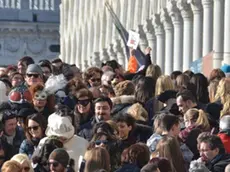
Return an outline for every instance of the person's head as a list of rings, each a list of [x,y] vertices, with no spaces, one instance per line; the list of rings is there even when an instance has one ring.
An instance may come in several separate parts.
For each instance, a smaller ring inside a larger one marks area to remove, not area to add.
[[[157,80],[156,83],[155,95],[159,95],[163,92],[169,90],[173,90],[174,88],[173,82],[172,81],[170,77],[171,76],[165,75],[160,76]]]
[[[225,74],[221,69],[217,68],[218,69],[213,69],[210,74],[209,77],[209,81],[216,80],[214,79],[220,80],[221,80],[221,79],[226,77]]]
[[[2,121],[4,125],[4,134],[8,136],[13,136],[16,132],[17,123],[16,114],[14,111],[10,110],[4,110],[2,113],[3,117],[2,115]]]
[[[26,127],[26,123],[27,117],[33,114],[34,113],[34,109],[30,108],[22,108],[18,111],[17,116],[17,125],[23,128],[24,130]]]
[[[77,101],[76,106],[76,111],[80,113],[81,114],[85,114],[89,113],[92,106],[93,96],[91,92],[86,88],[81,88],[83,89],[78,90],[75,95]]]
[[[58,149],[53,150],[49,157],[48,164],[49,164],[49,168],[51,172],[65,172],[70,160],[70,158],[68,154],[65,149],[61,148],[56,148]]]
[[[102,132],[98,132],[100,133],[95,133],[91,141],[91,143],[92,143],[94,147],[100,147],[107,148],[109,140],[108,142],[108,133]]]
[[[132,116],[127,113],[120,113],[116,115],[113,118],[113,119],[117,124],[119,133],[118,134],[119,138],[123,140],[127,139],[128,138],[130,133],[135,126],[135,120]]]
[[[47,102],[48,95],[44,88],[45,87],[41,84],[35,84],[37,85],[32,85],[29,90],[30,90],[32,97],[32,99],[34,107],[44,108],[46,106]]]
[[[33,59],[31,58],[33,57],[26,56],[24,57],[23,57],[19,60],[17,66],[19,74],[20,73],[23,75],[27,74],[26,73],[27,68],[30,64],[34,64],[35,63]]]
[[[207,115],[203,110],[199,110],[195,108],[193,108],[189,109],[184,115],[184,119],[185,125],[187,127],[194,125],[199,127],[207,131],[208,130],[210,129],[209,121],[208,120]]]
[[[152,64],[150,65],[149,65],[146,71],[146,77],[150,77],[153,78],[154,81],[156,81],[162,74],[161,68],[157,65]]]
[[[102,85],[111,86],[112,82],[115,77],[116,74],[114,72],[110,71],[105,71],[107,72],[104,72],[101,78],[101,83]]]
[[[3,165],[1,169],[1,172],[22,172],[22,168],[20,164],[21,163],[16,162],[18,161],[11,160],[7,160],[9,161],[6,161]]]
[[[187,113],[185,112],[191,108],[195,107],[197,104],[196,105],[196,100],[191,91],[187,90],[183,90],[180,92],[178,92],[176,101],[177,103],[178,108],[179,106],[179,110],[182,114]]]
[[[30,64],[27,69],[26,72],[25,80],[29,87],[30,86],[31,86],[35,84],[43,83],[43,72],[40,66],[36,64]]]
[[[102,94],[99,88],[100,87],[90,87],[89,90],[92,94],[93,95],[93,99],[95,99],[99,98]]]
[[[21,85],[23,83],[24,79],[23,75],[18,72],[15,72],[11,74],[10,77],[10,81],[12,85],[12,87],[15,87]]]
[[[200,155],[203,161],[209,161],[213,160],[216,156],[220,154],[224,154],[225,153],[225,149],[223,144],[221,140],[218,136],[212,135],[204,137],[203,137],[200,142],[199,149]]]
[[[179,143],[175,137],[171,136],[163,136],[161,140],[160,140],[157,145],[156,152],[153,154],[157,154],[160,157],[167,158],[169,161],[174,172],[175,171],[185,171],[184,166],[184,160],[181,152]]]
[[[150,158],[149,156],[149,152],[144,145],[140,144],[141,143],[137,143],[132,145],[128,148],[128,163],[133,164],[134,164],[139,168],[141,169],[145,164],[147,164]]]
[[[230,172],[230,164],[228,164],[225,169],[225,172]]]
[[[106,96],[104,97],[109,97],[110,98],[115,97],[115,94],[113,89],[112,86],[102,85],[99,87],[99,89],[101,93],[101,95]]]
[[[154,118],[153,126],[154,128],[154,132],[158,134],[161,134],[162,133],[161,124],[163,116],[167,114],[163,113],[159,113],[161,114],[157,114]]]
[[[129,95],[133,95],[134,93],[135,87],[133,83],[130,81],[127,80],[123,81],[119,83],[115,86],[114,91],[116,96]]]
[[[148,77],[142,77],[136,81],[135,90],[135,97],[136,101],[143,104],[147,102],[149,100],[154,96],[155,88],[155,82],[152,78]]]
[[[27,139],[31,141],[31,140],[36,139],[42,139],[40,138],[44,137],[46,128],[47,126],[47,122],[44,116],[37,113],[38,114],[34,114],[27,117],[26,126],[26,131],[25,129]]]
[[[189,172],[210,172],[208,168],[207,168],[203,162],[199,162],[198,160],[195,160],[191,162],[190,165]]]
[[[175,84],[177,76],[181,75],[183,73],[180,71],[173,71],[170,75],[170,77]]]
[[[190,70],[187,70],[182,73],[186,75],[191,79],[193,77],[194,73]]]
[[[182,87],[187,86],[188,82],[189,84],[190,78],[189,76],[185,74],[180,74],[182,75],[178,75],[176,79],[175,86],[176,86],[175,89],[177,90],[181,90]]]
[[[46,136],[50,137],[51,136],[57,136],[63,143],[67,142],[73,137],[75,130],[73,124],[72,126],[72,122],[69,117],[65,116],[61,116],[55,113],[54,113],[50,115],[48,119],[48,123],[47,128],[45,132]]]
[[[102,121],[102,120],[106,121],[110,119],[111,117],[112,103],[111,99],[107,97],[100,97],[94,101],[95,111],[95,116],[97,120]]]
[[[143,106],[139,103],[136,103],[134,104],[130,107],[128,108],[127,113],[129,114],[137,121],[147,122],[148,120],[148,113]]]
[[[220,118],[219,126],[220,130],[229,130],[230,128],[230,115],[226,115]]]
[[[191,83],[195,85],[196,89],[196,97],[197,101],[205,104],[209,103],[209,99],[208,86],[209,84],[207,79],[203,74],[199,73],[195,74],[194,74],[190,80]]]
[[[117,74],[121,74],[122,75],[124,71],[123,67],[115,60],[109,60],[111,61],[107,61],[105,65],[112,67],[113,71]]]
[[[160,172],[159,168],[158,168],[157,164],[151,163],[149,163],[144,166],[143,167],[141,170],[141,172]]]
[[[32,172],[34,171],[31,165],[31,163],[27,155],[25,154],[17,154],[15,155],[10,159],[15,161],[17,162],[21,165],[22,169],[22,172]]]
[[[41,67],[43,74],[45,78],[46,81],[52,74],[52,64],[47,60],[43,60],[39,62],[39,66]]]
[[[208,88],[209,95],[209,99],[211,103],[215,102],[215,97],[217,90],[219,82],[219,80],[213,80],[211,81],[210,82]]]
[[[165,116],[164,114],[161,120],[160,127],[163,133],[168,134],[168,135],[177,137],[179,135],[180,129],[180,121],[178,117],[174,115],[169,114],[165,114]]]
[[[104,148],[100,147],[96,147],[88,151],[87,153],[87,157],[85,157],[86,163],[85,168],[85,172],[91,172],[101,169],[107,170],[105,171],[109,172],[110,170],[110,157],[108,151]]]
[[[171,172],[173,171],[171,167],[171,165],[168,159],[166,158],[159,157],[155,157],[151,159],[148,163],[149,165],[152,164],[156,165],[159,169],[160,172]],[[145,172],[144,170],[143,172]],[[147,170],[146,172],[148,172]]]
[[[95,86],[100,86],[101,84],[101,79],[103,72],[101,71],[102,70],[96,67],[91,67],[89,68],[85,71],[83,77],[84,75],[84,79],[85,81],[90,87]]]
[[[225,101],[226,103],[228,99],[229,101],[230,93],[229,95],[230,91],[230,78],[224,78],[220,80],[217,90],[215,98],[217,100],[215,101],[220,100],[221,100],[221,103],[224,104],[225,104]]]

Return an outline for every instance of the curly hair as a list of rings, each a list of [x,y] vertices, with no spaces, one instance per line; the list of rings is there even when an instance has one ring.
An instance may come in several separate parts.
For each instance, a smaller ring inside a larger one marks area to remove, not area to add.
[[[134,84],[130,81],[126,80],[127,81],[123,81],[119,83],[115,86],[114,91],[116,96],[127,95],[133,95],[134,93],[135,88]]]
[[[88,68],[84,73],[83,76],[85,83],[88,83],[88,80],[94,76],[96,72],[97,73],[98,73],[102,76],[103,73],[101,69],[97,67],[92,67]]]

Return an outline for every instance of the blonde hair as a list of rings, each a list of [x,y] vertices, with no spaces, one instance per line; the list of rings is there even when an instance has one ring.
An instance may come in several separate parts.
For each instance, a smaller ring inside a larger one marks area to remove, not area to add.
[[[106,123],[107,123],[113,128],[114,132],[117,132],[113,134],[117,134],[119,132],[118,127],[116,123],[117,122],[115,122],[112,120],[107,120]]]
[[[152,64],[150,65],[149,65],[146,71],[146,75],[144,76],[149,77],[150,77],[154,79],[155,80],[157,80],[162,74],[161,68],[157,65]]]
[[[210,127],[209,122],[207,116],[207,114],[202,110],[201,109],[199,110],[195,108],[193,108],[189,109],[184,115],[184,118],[187,120],[195,122],[195,125],[200,127],[206,131],[210,130]]]
[[[129,109],[128,107],[127,113],[131,115],[134,119],[138,121],[138,120],[140,121],[144,121],[145,123],[148,119],[148,114],[147,112],[140,103],[137,103],[133,104]]]
[[[3,165],[1,169],[1,172],[22,172],[22,167],[21,166],[18,162],[13,160],[8,160],[10,161],[6,161]]]
[[[30,168],[30,171],[28,172],[34,172],[33,168],[31,164],[31,162],[26,154],[17,154],[15,155],[10,159],[13,160],[21,164],[25,162],[25,160]]]
[[[219,82],[219,80],[212,80],[210,83],[208,88],[209,92],[209,98],[211,103],[215,102],[215,97],[217,90]]]
[[[157,80],[156,84],[155,95],[159,95],[165,91],[170,90],[174,90],[174,87],[173,82],[170,77],[171,76],[165,75],[161,75],[163,76],[160,76]]]
[[[230,78],[224,78],[222,79],[221,79],[218,85],[217,91],[215,97],[216,102],[217,100],[221,99],[221,103],[224,104],[230,99]]]

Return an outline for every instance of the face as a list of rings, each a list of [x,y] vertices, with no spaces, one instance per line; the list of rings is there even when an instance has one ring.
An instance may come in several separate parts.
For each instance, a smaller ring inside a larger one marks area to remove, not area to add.
[[[105,148],[107,146],[108,142],[107,137],[104,135],[102,135],[99,139],[95,141],[95,147],[101,147]]]
[[[89,83],[91,87],[96,87],[101,85],[101,77],[100,73],[95,73],[94,76],[89,79]]]
[[[50,159],[49,162],[49,167],[51,172],[64,172],[65,170],[65,168],[58,162],[52,159]]]
[[[184,117],[184,121],[185,127],[188,127],[192,125],[193,123],[193,122],[189,120]]]
[[[95,105],[95,114],[100,121],[106,121],[110,119],[110,116],[111,110],[109,105],[108,102],[97,102]]]
[[[27,161],[25,161],[21,164],[22,168],[22,172],[29,172],[30,171],[30,167]]]
[[[17,125],[20,127],[24,128],[24,124],[25,126],[24,121],[22,117],[18,117],[17,120]]]
[[[79,113],[84,114],[89,112],[90,111],[91,103],[89,102],[91,102],[89,98],[85,96],[80,98],[79,98],[77,102],[77,106],[76,104]]]
[[[19,86],[23,81],[23,77],[21,75],[17,74],[13,76],[15,77],[12,78],[12,82],[11,82],[13,87]]]
[[[43,75],[47,78],[49,78],[50,75],[51,77],[51,72],[49,68],[47,67],[41,67],[42,71],[43,71]]]
[[[28,120],[28,124],[27,128],[29,132],[33,138],[41,138],[42,136],[42,130],[39,124],[36,122],[32,120]]]
[[[7,120],[6,119],[4,127],[4,131],[6,135],[11,136],[16,132],[17,122],[16,118],[11,119]]]
[[[200,154],[202,160],[206,162],[210,161],[218,155],[219,151],[219,149],[217,148],[213,150],[211,150],[209,144],[207,143],[201,142],[199,150]]]
[[[183,114],[186,113],[189,108],[189,106],[188,101],[183,101],[182,97],[180,96],[179,96],[176,101],[177,101],[177,106],[179,107],[179,111]]]
[[[73,85],[69,87],[69,96],[72,96],[76,94],[76,87]]]
[[[24,75],[26,72],[27,67],[26,62],[23,62],[19,61],[17,65],[18,71],[20,73]]]
[[[45,107],[45,106],[47,102],[47,93],[43,91],[37,91],[34,96],[33,99],[33,103],[35,107]]]
[[[43,83],[43,81],[40,75],[36,73],[29,73],[28,75],[27,73],[25,79],[27,84],[30,86],[34,84]]]
[[[118,122],[117,124],[118,128],[119,134],[118,134],[121,139],[123,140],[128,138],[129,134],[129,132],[132,130],[132,126],[128,126],[127,123],[123,122]]]
[[[180,124],[174,124],[171,130],[171,132],[172,136],[177,137],[179,135],[180,131]]]

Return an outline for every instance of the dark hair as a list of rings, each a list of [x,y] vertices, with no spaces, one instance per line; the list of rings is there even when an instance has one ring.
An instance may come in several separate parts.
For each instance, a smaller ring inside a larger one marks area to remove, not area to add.
[[[34,64],[35,63],[32,57],[28,56],[26,56],[22,57],[19,61],[20,62],[26,62],[26,64],[27,66],[31,64]]]
[[[1,112],[2,116],[2,121],[4,125],[6,121],[10,119],[16,118],[16,111],[14,111],[9,109],[5,109],[5,110]]]
[[[180,90],[182,86],[183,87],[186,86],[189,82],[190,81],[190,77],[189,76],[185,74],[180,74],[182,75],[178,75],[176,79],[175,86],[176,90]]]
[[[74,111],[71,109],[66,105],[64,105],[60,103],[59,103],[55,105],[55,110],[56,114],[62,117],[69,117],[71,118],[71,122],[74,127],[75,127],[76,123],[75,122],[75,118]]]
[[[221,140],[220,137],[219,137],[215,135],[208,135],[206,136],[201,138],[200,143],[203,143],[201,142],[209,144],[210,149],[213,150],[217,148],[219,149],[219,153],[221,154],[225,153],[225,150],[224,145]]]
[[[78,99],[82,97],[87,97],[92,100],[93,99],[93,95],[91,91],[90,90],[86,88],[83,88],[79,90],[76,92],[76,98]]]
[[[115,60],[111,60],[109,61],[108,61],[104,64],[108,66],[109,66],[115,71],[116,68],[117,70],[120,66],[119,63]]]
[[[42,67],[47,67],[50,71],[52,74],[52,66],[51,68],[52,64],[47,60],[40,60],[39,62],[39,66]]]
[[[155,163],[149,163],[145,165],[141,170],[141,172],[155,172],[158,168],[157,164]]]
[[[96,103],[103,102],[107,102],[109,105],[111,110],[113,106],[113,104],[110,98],[109,97],[101,96],[94,101],[94,105],[96,105]]]
[[[183,73],[180,71],[173,71],[170,75],[170,77],[172,80],[176,80],[177,76],[181,75]]]
[[[41,128],[43,132],[43,136],[45,136],[45,131],[47,126],[47,122],[44,116],[38,113],[35,113],[35,114],[28,116],[26,120],[25,126],[26,126],[25,130],[25,134],[28,141],[32,141],[32,137],[30,133],[29,134],[28,125],[28,121],[31,120],[36,121],[34,122],[38,123]]]
[[[191,70],[187,70],[184,72],[182,73],[186,75],[189,76],[190,79],[194,74]]]
[[[97,67],[91,67],[87,69],[83,74],[84,79],[87,84],[88,82],[88,80],[96,74],[94,73],[98,73],[102,76],[103,73],[101,69]]]
[[[183,90],[177,93],[176,97],[179,98],[177,97],[181,96],[183,101],[191,100],[193,103],[196,103],[196,100],[194,96],[190,90],[184,89],[186,90]]]
[[[135,87],[135,97],[136,101],[142,104],[143,104],[154,96],[155,88],[155,80],[154,82],[153,78],[149,77],[141,77],[137,82],[136,86]]]
[[[161,172],[172,172],[171,166],[170,163],[166,158],[156,157],[157,158],[152,158],[149,162],[149,164],[154,164],[158,167]]]
[[[51,59],[51,63],[57,63],[61,62],[62,64],[62,60],[60,58],[56,58],[52,60]]]
[[[106,122],[105,121],[101,121],[101,122],[95,124],[95,126],[93,128],[92,134],[95,135],[93,134],[100,133],[100,132],[107,133],[109,135],[113,135],[114,131],[114,129],[110,126],[112,125],[110,125]]]
[[[23,80],[24,80],[24,76],[20,73],[18,72],[15,72],[11,73],[11,75],[9,77],[10,82],[12,82],[13,77],[16,75],[21,75]]]
[[[179,125],[180,122],[178,117],[174,115],[168,114],[166,114],[163,116],[162,117],[160,125],[160,128],[164,131],[170,131],[174,124],[175,125]]]
[[[210,74],[209,77],[209,81],[211,81],[215,79],[220,80],[221,80],[221,79],[226,77],[225,73],[220,69],[219,68],[217,69],[213,69]]]
[[[135,125],[135,120],[132,116],[127,113],[120,113],[116,114],[113,118],[113,119],[116,123],[119,122],[124,122],[129,126],[130,126],[134,127]]]
[[[190,82],[194,84],[196,88],[196,97],[197,101],[205,104],[209,103],[209,99],[208,86],[209,85],[208,82],[207,78],[202,74],[200,73],[196,73],[198,74],[194,74],[191,79]]]

